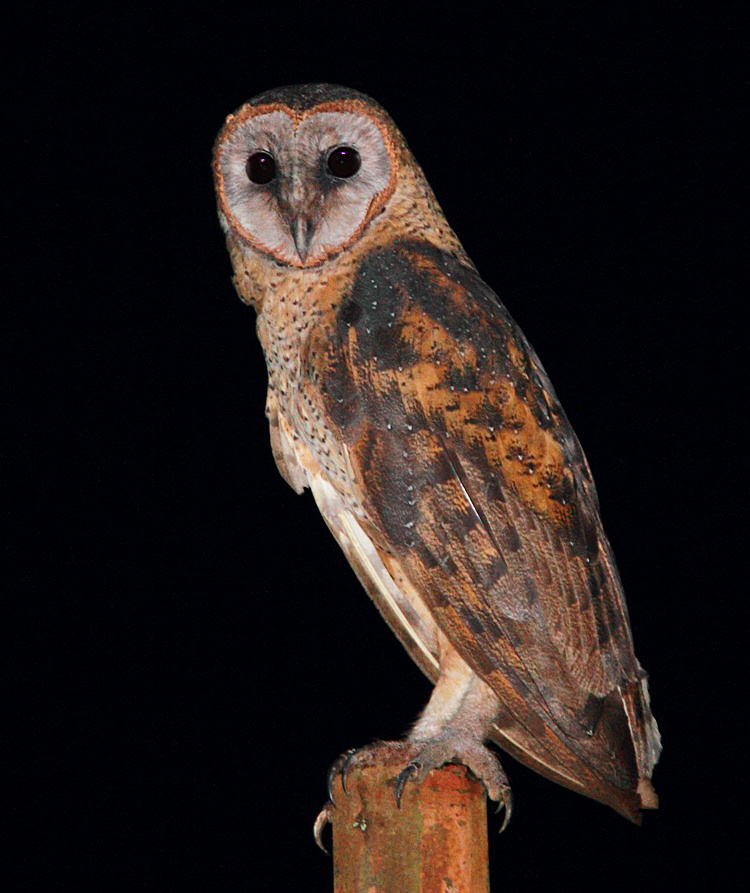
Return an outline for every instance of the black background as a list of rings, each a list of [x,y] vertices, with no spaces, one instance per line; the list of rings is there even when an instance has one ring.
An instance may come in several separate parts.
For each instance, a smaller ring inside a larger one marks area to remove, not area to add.
[[[347,747],[402,734],[426,701],[430,688],[379,618],[325,529],[310,496],[297,497],[274,470],[264,413],[265,370],[251,311],[237,300],[216,215],[210,173],[211,144],[226,114],[258,92],[284,83],[340,82],[375,96],[399,124],[471,258],[517,319],[542,358],[591,462],[628,596],[638,655],[651,674],[653,703],[666,746],[655,780],[663,804],[640,828],[504,759],[516,795],[516,814],[502,837],[490,830],[491,872],[497,890],[657,890],[668,884],[734,889],[731,864],[746,766],[744,635],[749,613],[741,579],[740,492],[748,475],[738,445],[747,405],[739,380],[743,300],[730,264],[745,247],[733,238],[739,206],[737,24],[725,12],[697,13],[695,4],[508,3],[481,14],[463,6],[185,4],[112,8],[72,2],[59,7],[29,6],[11,35],[5,91],[13,103],[4,127],[15,158],[6,170],[8,274],[3,296],[3,519],[9,527],[2,546],[13,637],[5,674],[21,705],[7,717],[20,754],[10,765],[22,789],[7,811],[19,836],[13,889],[96,890],[331,890],[331,862],[314,846],[310,826],[325,797],[325,769]]]

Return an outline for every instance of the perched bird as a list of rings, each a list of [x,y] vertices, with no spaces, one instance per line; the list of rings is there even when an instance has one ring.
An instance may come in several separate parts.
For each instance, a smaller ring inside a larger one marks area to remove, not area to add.
[[[585,456],[532,347],[464,252],[399,130],[378,103],[355,91],[331,84],[279,88],[257,96],[228,117],[215,145],[214,169],[220,220],[228,241],[237,292],[257,313],[257,330],[269,370],[267,407],[272,449],[279,471],[297,493],[310,487],[322,515],[369,595],[418,666],[435,684],[431,699],[406,738],[411,756],[398,779],[397,790],[446,762],[461,762],[483,781],[490,797],[510,807],[510,788],[488,740],[552,780],[610,806],[633,821],[658,802],[650,778],[662,746],[650,708],[646,674],[634,654],[623,590],[600,516],[597,495]]]

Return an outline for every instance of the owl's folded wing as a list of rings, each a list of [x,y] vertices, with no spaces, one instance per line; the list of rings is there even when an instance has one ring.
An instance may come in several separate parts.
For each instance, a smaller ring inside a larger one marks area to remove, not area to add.
[[[347,446],[363,509],[375,532],[378,550],[396,561],[425,600],[439,626],[468,663],[495,690],[508,710],[508,731],[522,753],[536,747],[541,763],[546,759],[575,778],[579,761],[620,790],[635,791],[641,778],[649,776],[658,755],[658,733],[649,711],[645,677],[634,655],[622,589],[600,518],[595,490],[584,455],[537,358],[498,300],[471,268],[442,253],[404,242],[372,256],[360,270],[348,300],[338,308],[336,334],[330,341],[321,381],[325,412]]]

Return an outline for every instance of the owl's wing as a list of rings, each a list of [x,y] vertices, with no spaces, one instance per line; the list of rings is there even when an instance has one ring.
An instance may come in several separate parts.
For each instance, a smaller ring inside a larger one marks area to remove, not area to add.
[[[345,443],[374,544],[386,562],[396,562],[423,597],[437,623],[469,665],[497,692],[509,713],[498,729],[498,739],[520,758],[575,783],[580,763],[618,789],[635,792],[641,777],[649,777],[658,753],[658,735],[649,711],[645,675],[635,658],[621,585],[599,515],[597,497],[585,457],[534,352],[498,300],[470,266],[423,244],[402,243],[373,254],[361,265],[348,298],[337,308],[335,330],[324,344],[311,343],[326,422]]]

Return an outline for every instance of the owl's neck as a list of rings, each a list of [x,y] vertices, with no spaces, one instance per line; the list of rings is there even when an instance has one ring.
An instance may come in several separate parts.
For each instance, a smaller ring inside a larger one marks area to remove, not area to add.
[[[268,265],[265,271],[264,298],[258,309],[257,333],[265,354],[269,377],[269,387],[275,391],[282,406],[296,393],[303,373],[304,358],[308,342],[332,323],[338,304],[351,287],[347,281],[356,271],[356,263],[348,261],[334,265],[325,264],[317,268],[301,269]]]

